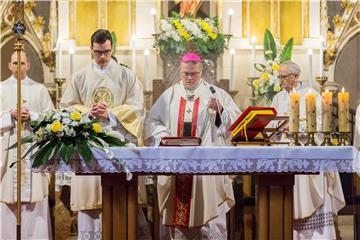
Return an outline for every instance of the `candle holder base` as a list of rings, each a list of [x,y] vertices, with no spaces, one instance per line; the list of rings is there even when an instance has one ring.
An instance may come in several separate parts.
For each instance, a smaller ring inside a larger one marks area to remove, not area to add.
[[[305,146],[317,146],[316,142],[315,141],[315,132],[308,132],[308,139],[306,143],[305,142]]]
[[[348,138],[350,132],[340,132],[339,144],[338,142],[337,146],[349,146],[350,144],[350,142]]]
[[[302,146],[299,141],[299,132],[291,132],[289,133],[290,135],[290,139],[291,139],[288,145],[289,146]]]
[[[324,136],[324,140],[321,145],[322,146],[333,146],[332,142],[331,141],[331,132],[323,132]]]

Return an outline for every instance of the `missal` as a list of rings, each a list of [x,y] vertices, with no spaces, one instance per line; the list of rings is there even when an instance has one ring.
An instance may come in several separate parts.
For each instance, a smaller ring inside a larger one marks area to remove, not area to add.
[[[163,137],[160,143],[160,146],[200,146],[201,144],[201,138],[195,137]]]
[[[255,140],[258,135],[262,133],[263,129],[269,124],[269,122],[276,118],[277,113],[274,107],[269,107],[251,106],[246,109],[232,125],[229,129],[231,132],[232,137],[232,141],[251,141]]]

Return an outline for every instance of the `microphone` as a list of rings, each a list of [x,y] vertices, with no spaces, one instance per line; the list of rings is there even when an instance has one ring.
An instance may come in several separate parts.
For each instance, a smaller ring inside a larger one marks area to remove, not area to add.
[[[220,99],[216,96],[217,94],[215,88],[212,86],[210,86],[209,89],[214,96],[215,94],[216,100],[216,102],[217,106],[219,112],[220,110],[219,103]],[[218,128],[220,126],[222,122],[221,113],[217,112],[216,113],[216,117],[215,124]],[[220,136],[220,137],[222,144],[225,144],[225,141],[224,136]]]
[[[215,88],[212,86],[209,87],[209,88],[212,94],[215,94],[216,92]]]

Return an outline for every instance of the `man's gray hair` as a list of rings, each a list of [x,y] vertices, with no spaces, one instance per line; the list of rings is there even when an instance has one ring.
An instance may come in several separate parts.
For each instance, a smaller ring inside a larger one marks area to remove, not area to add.
[[[296,74],[296,75],[300,76],[301,70],[299,66],[294,62],[289,60],[290,61],[286,61],[282,63],[281,64],[281,65],[285,65],[289,69],[290,73]]]

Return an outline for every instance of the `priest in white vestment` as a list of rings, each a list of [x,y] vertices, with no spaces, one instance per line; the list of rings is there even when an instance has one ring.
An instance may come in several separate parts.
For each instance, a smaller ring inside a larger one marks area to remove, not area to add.
[[[16,239],[17,182],[17,171],[16,164],[10,169],[10,165],[17,161],[17,149],[4,150],[17,142],[17,69],[17,53],[14,52],[8,65],[12,75],[0,84],[1,101],[0,106],[1,110],[0,115],[0,127],[1,133],[0,137],[1,147],[0,172],[0,213],[1,217],[0,226],[0,239]],[[48,195],[49,175],[44,173],[36,173],[32,172],[29,154],[22,162],[21,183],[21,206],[22,216],[21,235],[22,239],[51,239],[51,226],[48,201]],[[22,102],[22,113],[21,118],[23,122],[22,137],[31,134],[30,121],[36,120],[40,114],[54,108],[46,87],[29,78],[26,74],[30,67],[26,54],[22,51],[20,56],[21,64],[21,80]],[[31,146],[23,146],[22,154]]]
[[[133,71],[118,64],[111,59],[112,45],[112,40],[109,31],[101,29],[95,32],[91,38],[91,50],[94,58],[92,62],[74,74],[65,91],[60,103],[60,108],[69,107],[88,114],[92,117],[99,119],[103,125],[109,127],[123,135],[125,139],[136,144],[142,132],[143,116],[143,94],[142,87]],[[73,176],[71,184],[71,209],[74,211],[79,211],[78,224],[79,239],[101,239],[101,219],[102,201],[101,176]]]
[[[189,136],[201,138],[203,146],[225,145],[224,140],[229,137],[228,129],[233,121],[237,119],[241,112],[230,96],[223,90],[212,85],[201,79],[202,71],[202,64],[199,56],[189,52],[181,58],[180,69],[181,80],[169,88],[162,94],[149,111],[144,124],[144,140],[147,145],[159,145],[162,137],[170,136],[175,137]],[[227,239],[226,218],[226,212],[235,204],[233,192],[232,183],[228,176],[221,176],[178,175],[174,176],[158,176],[158,197],[160,213],[162,217],[163,239]]]
[[[335,227],[334,226],[335,217],[338,211],[345,206],[345,202],[339,175],[338,173],[321,173],[317,175],[295,175],[294,196],[294,239],[336,239]],[[305,96],[309,91],[316,93],[317,127],[318,131],[321,131],[321,96],[316,90],[310,87],[302,88],[298,87],[298,80],[300,73],[300,69],[297,64],[291,61],[288,61],[281,64],[279,68],[279,77],[283,90],[275,95],[272,104],[276,109],[279,116],[288,116],[289,107],[290,93],[294,88],[300,95],[300,132],[304,134],[306,127],[306,113]],[[321,138],[317,136],[316,141],[319,146],[321,143]],[[300,133],[300,140],[306,140]],[[283,141],[287,136],[281,135]]]

